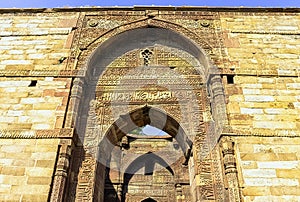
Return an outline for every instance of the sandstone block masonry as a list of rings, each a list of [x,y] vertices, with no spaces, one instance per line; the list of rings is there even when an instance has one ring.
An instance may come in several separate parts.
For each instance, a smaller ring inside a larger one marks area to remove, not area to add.
[[[134,8],[71,8],[49,9],[0,9],[0,201],[57,201],[54,195],[65,187],[73,187],[68,194],[73,200],[76,194],[74,184],[79,176],[73,176],[76,169],[71,168],[72,173],[67,173],[68,163],[67,150],[61,154],[58,149],[63,140],[71,139],[80,146],[74,133],[65,134],[64,130],[77,131],[73,123],[78,117],[76,109],[80,103],[76,101],[76,92],[82,90],[81,85],[87,77],[93,77],[93,73],[86,75],[85,72],[90,62],[92,47],[96,42],[100,45],[116,33],[126,32],[132,24],[137,24],[136,28],[152,28],[151,19],[155,19],[160,29],[173,29],[193,42],[197,40],[204,42],[197,44],[210,60],[211,66],[215,66],[220,74],[226,98],[226,125],[221,129],[220,136],[231,136],[234,145],[238,182],[239,199],[234,201],[256,202],[275,201],[300,201],[300,63],[300,9],[225,8],[153,7],[136,7]],[[226,181],[224,169],[215,166],[213,170],[218,174],[215,179]],[[174,58],[165,64],[173,67],[184,66]],[[196,184],[205,188],[206,184],[198,172],[194,174],[199,177]],[[209,104],[204,114],[205,119],[211,120]],[[226,200],[235,196],[223,194],[220,198]],[[221,154],[214,158],[222,163]],[[83,189],[88,179],[82,178]],[[193,71],[178,67],[181,72]],[[214,189],[224,194],[227,190]],[[78,156],[83,155],[77,147]],[[180,187],[177,190],[179,196],[182,191]],[[57,185],[58,178],[62,183]],[[191,67],[196,65],[191,61]],[[51,198],[52,193],[55,199]]]
[[[244,196],[245,201],[300,201],[299,188],[300,156],[299,143],[299,138],[257,137],[252,137],[242,138],[236,138],[237,159],[240,177],[241,190]]]
[[[51,187],[52,177],[54,170],[59,140],[57,139],[40,139],[36,140],[32,139],[1,139],[0,144],[0,201],[47,201],[49,193]]]
[[[2,77],[0,80],[0,126],[2,130],[6,129],[8,130],[25,129],[29,130],[62,128],[63,118],[65,114],[69,93],[70,83],[70,79],[66,78],[41,77],[13,78]]]

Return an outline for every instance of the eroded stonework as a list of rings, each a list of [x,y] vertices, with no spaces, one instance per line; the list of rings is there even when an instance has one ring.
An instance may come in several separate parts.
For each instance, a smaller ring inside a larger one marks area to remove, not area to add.
[[[1,9],[0,19],[0,201],[116,201],[120,202],[160,201],[299,201],[300,152],[298,148],[300,131],[299,118],[300,111],[299,46],[300,20],[299,9],[168,7],[135,7],[131,8],[70,8],[48,9]],[[167,133],[163,136],[138,136],[131,134],[133,130],[146,126],[153,126]]]

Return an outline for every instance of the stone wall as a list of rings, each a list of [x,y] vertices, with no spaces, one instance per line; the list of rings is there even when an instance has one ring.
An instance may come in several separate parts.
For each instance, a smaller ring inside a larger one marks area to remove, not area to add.
[[[299,184],[300,162],[299,138],[275,137],[237,137],[239,138],[234,138],[236,143],[237,163],[238,165],[240,185],[243,196],[245,202],[250,201],[260,202],[265,201],[300,201],[300,188]]]
[[[55,166],[59,140],[57,139],[1,139],[0,144],[0,201],[34,201],[39,202],[48,200],[48,196],[50,192],[53,174]]]
[[[300,20],[300,16],[296,14],[276,15],[271,13],[246,16],[242,13],[236,14],[238,15],[221,17],[223,28],[228,34],[227,36],[231,42],[227,48],[229,59],[234,65],[230,66],[235,70],[234,85],[228,86],[227,93],[229,101],[227,107],[231,127],[244,128],[288,130],[295,130],[299,132],[300,127],[297,123],[299,119],[299,97],[300,93],[299,66],[300,62],[299,53],[299,38],[298,34],[300,30],[299,24]]]
[[[68,38],[72,28],[76,23],[76,18],[78,14],[74,13],[65,13],[61,15],[58,13],[28,13],[20,13],[12,14],[14,13],[2,14],[0,17],[0,21],[1,25],[0,30],[0,38],[1,36],[0,45],[0,70],[9,70],[13,72],[10,74],[16,74],[16,70],[64,70],[65,64],[59,59],[68,57],[71,40]]]
[[[11,78],[3,77],[0,80],[0,122],[1,130],[14,130],[25,129],[29,130],[62,128],[63,120],[69,95],[70,79],[66,78],[40,77],[29,77],[25,78],[15,77]]]
[[[63,126],[71,84],[71,78],[61,78],[56,77],[58,71],[65,68],[70,46],[69,35],[73,25],[72,17],[77,14],[67,13],[62,16],[58,14],[22,13],[1,13],[0,18],[0,75],[0,170],[0,201],[48,201],[51,193],[59,142],[60,130]]]
[[[299,201],[299,179],[297,175],[300,170],[299,153],[298,149],[300,129],[299,121],[300,107],[300,80],[299,33],[300,29],[299,24],[300,19],[298,14],[282,14],[266,13],[254,14],[249,16],[239,12],[235,15],[225,14],[221,17],[222,25],[225,31],[228,55],[235,73],[232,82],[224,86],[228,102],[227,109],[229,123],[235,133],[248,136],[235,137],[237,164],[240,190],[244,201]]]
[[[297,77],[271,77],[249,76],[236,76],[234,79],[236,91],[229,96],[229,101],[227,107],[231,127],[240,128],[267,129],[272,130],[277,129],[278,131],[289,130],[299,131],[300,127],[299,125],[300,103],[300,79]]]
[[[300,171],[300,152],[298,148],[300,132],[300,45],[299,41],[300,25],[299,9],[262,9],[178,8],[174,9],[170,8],[127,8],[121,9],[83,8],[81,9],[57,9],[1,10],[0,17],[0,201],[47,201],[51,192],[55,170],[59,141],[65,137],[61,131],[72,126],[71,122],[77,117],[68,117],[76,110],[72,111],[78,103],[73,103],[74,96],[70,96],[73,82],[80,68],[84,69],[89,59],[80,59],[82,51],[93,42],[100,44],[109,37],[110,30],[119,26],[126,30],[124,24],[146,18],[159,19],[166,24],[182,26],[182,34],[205,43],[201,44],[214,65],[219,68],[223,81],[226,98],[226,109],[228,121],[221,135],[231,136],[235,144],[235,155],[238,173],[238,179],[241,196],[244,201],[300,201],[299,175]],[[92,21],[98,19],[97,14],[102,24],[93,26]],[[109,16],[112,23],[103,23],[104,16]],[[98,31],[89,36],[89,30],[96,26]],[[91,49],[83,53],[83,57],[90,58]],[[208,25],[204,23],[203,19],[209,21]],[[79,76],[86,76],[80,72]],[[116,32],[121,33],[117,27]],[[100,36],[106,36],[98,40]],[[197,34],[192,35],[190,31]],[[73,133],[67,137],[72,137]]]
[[[221,14],[222,29],[223,29],[226,47],[231,64],[231,68],[235,68],[235,74],[267,76],[299,76],[299,33],[300,29],[299,25],[300,17],[298,13],[275,13],[270,12],[266,13],[237,13],[233,14],[227,13]]]

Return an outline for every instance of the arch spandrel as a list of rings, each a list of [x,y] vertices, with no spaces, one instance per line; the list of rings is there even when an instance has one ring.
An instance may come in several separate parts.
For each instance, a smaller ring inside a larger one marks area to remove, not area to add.
[[[182,25],[167,21],[167,20],[157,18],[153,19],[148,18],[144,18],[142,19],[123,24],[116,27],[108,31],[103,34],[101,34],[97,37],[83,45],[82,49],[92,48],[90,49],[94,50],[101,45],[107,40],[115,36],[128,31],[140,28],[151,28],[149,27],[156,28],[160,28],[172,30],[173,32],[178,33],[184,36],[188,39],[192,40],[194,44],[198,44],[203,49],[207,50],[211,50],[212,48],[209,44],[195,33],[187,28],[183,27]],[[106,47],[110,45],[109,42]]]

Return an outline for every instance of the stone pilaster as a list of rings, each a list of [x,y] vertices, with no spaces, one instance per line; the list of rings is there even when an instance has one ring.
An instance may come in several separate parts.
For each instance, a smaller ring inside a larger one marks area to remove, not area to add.
[[[223,155],[223,159],[225,175],[225,187],[228,191],[229,198],[228,196],[228,198],[229,202],[240,202],[241,200],[237,173],[236,160],[234,154],[234,142],[228,137],[223,137],[221,140],[221,146]]]
[[[70,159],[72,148],[72,144],[71,140],[67,141],[62,141],[62,143],[59,148],[58,158],[55,171],[53,185],[50,201],[53,202],[62,202],[64,198],[64,192],[66,184],[68,174]]]
[[[183,202],[184,200],[184,196],[182,192],[182,188],[181,184],[176,184],[176,198],[177,202]]]
[[[70,98],[68,107],[67,118],[65,123],[65,127],[74,127],[75,123],[76,123],[76,119],[79,108],[79,104],[81,99],[82,93],[82,87],[83,83],[82,79],[78,78],[75,78],[73,81],[72,86]]]

